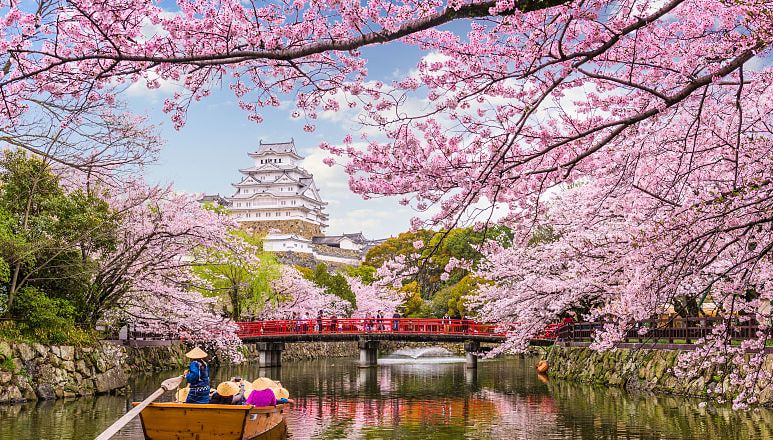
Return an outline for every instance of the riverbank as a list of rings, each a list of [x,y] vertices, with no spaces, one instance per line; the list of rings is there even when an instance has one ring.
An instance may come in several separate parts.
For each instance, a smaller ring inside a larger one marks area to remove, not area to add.
[[[91,347],[49,346],[0,341],[0,403],[68,398],[123,391],[130,376],[138,373],[185,369],[186,365],[184,354],[187,348],[181,343],[168,346],[134,348],[103,341]],[[564,347],[556,346],[550,357],[550,377],[575,382],[617,387],[629,390],[678,395],[708,399],[717,397],[708,395],[707,387],[717,379],[710,369],[690,381],[674,377],[673,370],[680,350],[624,349],[601,353],[582,347]],[[284,362],[311,360],[325,358],[351,358],[360,355],[356,341],[314,342],[286,344],[282,357]],[[381,341],[380,356],[408,348],[441,347],[457,355],[464,355],[463,344]],[[773,389],[761,389],[758,394],[760,406],[773,406]],[[246,361],[253,362],[258,358],[255,344],[245,344],[242,350]],[[773,355],[766,357],[765,369],[773,371]],[[734,397],[731,392],[722,397],[729,400]]]
[[[127,347],[104,341],[88,347],[60,346],[48,346],[40,344],[15,343],[0,341],[0,403],[9,403],[40,400],[64,399],[123,391],[127,387],[129,376],[139,373],[186,369],[185,354],[187,347],[178,343],[167,346],[137,347]],[[333,358],[355,357],[359,354],[356,340],[341,342],[297,343],[287,344],[282,356],[284,362],[293,361]],[[463,344],[444,344],[383,341],[380,351],[384,355],[403,348],[413,348],[440,346],[455,354],[463,354]],[[242,350],[247,362],[254,362],[259,358],[254,344],[245,344]]]
[[[601,353],[585,347],[567,347],[555,346],[550,357],[550,377],[575,382],[620,387],[630,391],[639,391],[668,394],[706,399],[715,399],[732,400],[737,393],[727,383],[723,388],[730,391],[721,396],[710,396],[707,388],[721,378],[714,375],[714,369],[708,368],[702,374],[690,380],[675,377],[673,370],[681,351],[660,349],[629,349],[621,348]],[[773,390],[761,383],[757,392],[758,400],[757,404],[763,406],[773,406]],[[773,372],[773,355],[767,355],[763,369]]]
[[[161,347],[129,348],[105,341],[100,342],[93,346],[82,347],[66,346],[49,346],[38,344],[15,343],[0,341],[0,403],[4,403],[69,398],[120,391],[127,387],[129,375],[133,372],[145,372],[179,368],[184,368],[184,346],[180,344]]]

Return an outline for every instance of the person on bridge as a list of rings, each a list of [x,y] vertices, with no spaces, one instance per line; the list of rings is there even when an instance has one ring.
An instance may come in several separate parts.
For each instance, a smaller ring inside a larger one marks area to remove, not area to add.
[[[323,312],[324,311],[320,310],[318,312],[316,329],[318,333],[322,333],[323,331]]]
[[[295,327],[294,329],[295,333],[300,333],[301,331],[302,323],[300,314],[296,312],[293,312],[292,316],[295,323]]]
[[[396,310],[395,311],[392,316],[392,331],[394,332],[398,332],[399,328],[399,320],[401,317],[400,313]]]
[[[208,354],[198,347],[193,348],[186,355],[191,361],[188,369],[185,373],[185,377],[190,387],[185,403],[204,404],[208,404],[210,397],[210,383],[208,366],[204,359],[208,358]]]
[[[380,310],[379,309],[376,315],[376,320],[378,324],[378,330],[383,332],[384,328],[383,322],[384,320],[384,315],[382,311]]]
[[[335,333],[338,332],[338,321],[337,317],[335,313],[334,312],[330,319],[331,325],[331,332]]]
[[[310,316],[309,316],[308,312],[304,312],[301,319],[302,323],[302,329],[303,333],[308,333],[309,327]]]

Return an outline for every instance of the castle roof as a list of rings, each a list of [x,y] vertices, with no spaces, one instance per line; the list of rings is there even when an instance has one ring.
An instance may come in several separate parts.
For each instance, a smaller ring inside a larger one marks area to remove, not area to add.
[[[298,154],[294,143],[294,139],[292,139],[288,142],[264,143],[261,139],[255,152],[248,153],[250,157],[256,158],[268,154],[274,154],[278,153],[283,154],[289,154],[298,159],[302,158]]]
[[[230,206],[231,202],[218,194],[212,195],[205,195],[197,201],[200,203],[213,203],[217,205],[224,206]]]
[[[341,235],[331,236],[320,236],[312,237],[312,242],[315,244],[336,245],[340,244],[343,239],[346,238],[350,239],[353,242],[360,244],[366,244],[367,240],[361,232],[359,233],[345,234]]]

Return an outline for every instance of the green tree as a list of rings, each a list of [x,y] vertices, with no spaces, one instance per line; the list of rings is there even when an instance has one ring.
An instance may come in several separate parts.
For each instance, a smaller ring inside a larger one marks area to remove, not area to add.
[[[21,150],[5,150],[0,158],[0,221],[5,232],[0,232],[0,256],[8,268],[8,279],[0,278],[5,296],[4,307],[6,315],[15,313],[14,302],[19,291],[27,286],[34,287],[52,298],[62,298],[78,306],[85,305],[78,301],[80,292],[86,289],[90,278],[91,262],[89,256],[94,253],[109,249],[114,243],[118,215],[111,211],[107,203],[96,195],[78,190],[67,192],[61,187],[58,177],[45,160],[27,154]]]
[[[349,285],[345,277],[340,273],[330,273],[328,266],[324,263],[318,263],[313,270],[305,267],[297,267],[300,273],[307,279],[311,281],[316,285],[325,290],[325,293],[334,295],[351,303],[352,310],[356,309],[356,298]]]
[[[360,279],[364,284],[371,285],[376,278],[376,268],[365,264],[361,264],[360,266],[348,266],[344,269],[348,276],[352,277],[356,277]]]
[[[402,312],[405,317],[421,318],[430,316],[430,310],[427,302],[421,297],[419,284],[415,281],[412,281],[402,286],[400,290],[404,295],[405,300],[402,307]]]
[[[228,313],[232,319],[238,320],[247,314],[255,314],[261,310],[267,301],[271,300],[273,293],[271,282],[281,276],[280,265],[274,254],[262,251],[262,242],[261,238],[241,230],[235,230],[228,249],[202,249],[196,257],[202,263],[193,267],[195,274],[204,281],[205,286],[199,286],[198,290],[207,295],[225,299]]]
[[[493,240],[505,247],[512,246],[513,232],[505,226],[495,225],[484,230],[476,231],[471,228],[456,228],[449,231],[438,231],[421,230],[402,233],[369,250],[365,260],[366,264],[378,268],[386,261],[393,259],[399,255],[407,257],[411,268],[417,269],[416,274],[411,281],[416,281],[422,298],[431,302],[434,296],[442,289],[456,284],[468,274],[468,270],[464,268],[456,268],[450,271],[448,278],[444,279],[445,268],[452,258],[469,262],[474,269],[482,258],[480,247],[486,241]],[[419,250],[413,245],[420,240],[424,245]],[[415,254],[420,256],[415,259],[410,258]]]
[[[440,317],[447,314],[453,318],[463,318],[469,314],[469,310],[466,305],[465,298],[474,292],[480,284],[486,282],[467,273],[458,283],[447,286],[442,289],[432,298],[431,305],[432,315],[436,317]]]

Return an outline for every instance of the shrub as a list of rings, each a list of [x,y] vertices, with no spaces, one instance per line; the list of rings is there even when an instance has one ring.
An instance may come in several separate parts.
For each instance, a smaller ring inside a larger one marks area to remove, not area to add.
[[[74,320],[75,308],[70,301],[63,299],[50,297],[45,293],[33,287],[25,287],[18,292],[11,314],[18,320],[12,326],[6,325],[0,332],[6,339],[27,340],[48,344],[61,344],[84,345],[96,342],[96,333],[77,328]]]

